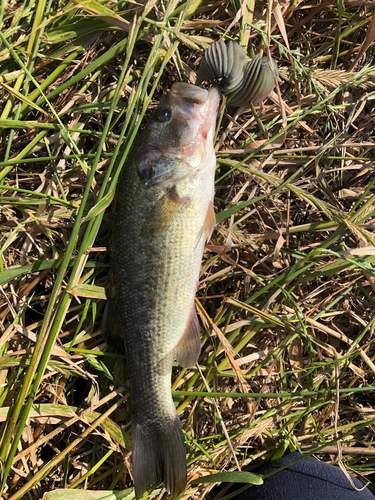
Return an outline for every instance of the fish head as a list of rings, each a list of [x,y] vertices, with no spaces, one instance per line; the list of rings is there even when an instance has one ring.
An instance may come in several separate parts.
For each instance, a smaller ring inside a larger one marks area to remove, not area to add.
[[[155,110],[152,117],[140,139],[136,154],[136,164],[138,172],[147,188],[158,184],[169,185],[192,174],[203,167],[213,148],[213,141],[216,119],[220,97],[219,91],[215,86],[208,91],[199,87],[189,84],[181,82],[174,84],[166,97]]]

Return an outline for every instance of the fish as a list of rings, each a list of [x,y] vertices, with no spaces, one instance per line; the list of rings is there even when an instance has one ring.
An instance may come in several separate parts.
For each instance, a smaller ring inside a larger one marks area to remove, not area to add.
[[[135,493],[137,500],[153,485],[163,482],[167,491],[175,498],[186,488],[187,478],[186,454],[181,424],[171,395],[171,377],[174,358],[183,367],[193,366],[198,360],[201,348],[200,329],[195,307],[195,296],[199,282],[199,274],[205,244],[210,238],[215,222],[213,203],[216,161],[213,143],[220,93],[216,86],[208,90],[183,82],[173,84],[165,99],[157,107],[133,148],[121,172],[116,189],[113,211],[110,250],[110,284],[107,294],[108,301],[106,334],[109,343],[124,342],[132,399],[131,434],[132,446],[132,463]]]

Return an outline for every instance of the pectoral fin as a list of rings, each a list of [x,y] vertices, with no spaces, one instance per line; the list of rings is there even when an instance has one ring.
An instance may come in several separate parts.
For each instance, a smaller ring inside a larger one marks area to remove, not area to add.
[[[153,237],[157,237],[165,231],[170,225],[180,209],[191,201],[188,197],[179,197],[174,186],[168,190],[157,202],[147,215],[143,223],[140,234],[142,239],[147,239]]]
[[[195,308],[194,305],[190,315],[190,316],[188,325],[183,335],[175,349],[175,356],[178,363],[184,367],[192,367],[198,360],[201,349],[200,328]]]

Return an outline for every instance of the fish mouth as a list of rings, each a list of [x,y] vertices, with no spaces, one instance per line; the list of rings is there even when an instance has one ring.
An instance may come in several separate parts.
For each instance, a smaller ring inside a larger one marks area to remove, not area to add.
[[[209,89],[208,94],[207,100],[208,106],[208,114],[212,116],[215,121],[217,116],[220,101],[221,93],[218,86],[216,85]]]
[[[138,160],[137,169],[146,187],[149,188],[157,184],[169,186],[185,178],[189,177],[202,168],[213,151],[213,142],[216,120],[220,98],[220,92],[218,88],[213,88],[206,90],[190,84],[179,82],[172,85],[167,104],[173,109],[174,118],[178,118],[174,126],[184,129],[188,129],[188,133],[180,133],[180,144],[171,146],[167,142],[161,143],[156,135],[156,140],[148,142],[146,154]]]
[[[171,92],[177,99],[179,98],[184,100],[192,104],[196,104],[200,105],[204,104],[207,100],[208,96],[208,91],[194,85],[183,82],[177,82],[172,85]]]
[[[198,120],[202,122],[208,119],[212,121],[216,119],[220,98],[220,91],[218,87],[212,87],[208,90],[198,87],[194,85],[182,82],[177,82],[172,85],[171,92],[176,101],[177,106],[176,109],[179,117],[185,120]]]

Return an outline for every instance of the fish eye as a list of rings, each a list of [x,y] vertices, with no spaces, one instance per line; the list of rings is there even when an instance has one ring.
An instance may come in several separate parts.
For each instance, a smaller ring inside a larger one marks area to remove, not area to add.
[[[167,122],[170,120],[171,116],[171,112],[169,108],[165,107],[161,107],[156,110],[156,116],[159,121],[163,122]]]

